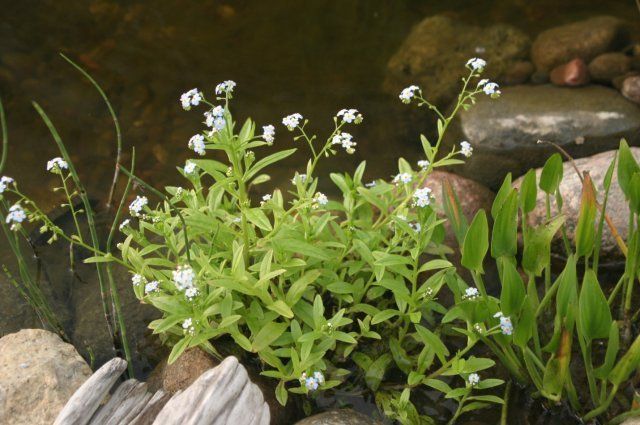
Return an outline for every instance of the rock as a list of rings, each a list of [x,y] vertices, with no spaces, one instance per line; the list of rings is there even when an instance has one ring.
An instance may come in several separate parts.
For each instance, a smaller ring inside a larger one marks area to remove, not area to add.
[[[621,425],[640,425],[640,417],[633,417],[628,419],[621,423]]]
[[[550,72],[550,81],[557,86],[567,86],[572,87],[581,86],[589,83],[590,79],[588,68],[584,61],[581,59],[575,59],[567,63],[556,67]]]
[[[51,424],[67,401],[91,374],[91,370],[72,345],[63,342],[56,334],[41,329],[26,329],[0,338],[0,423],[19,425]]]
[[[381,423],[361,413],[359,413],[351,409],[338,409],[314,415],[297,422],[295,425],[376,425]]]
[[[440,106],[444,106],[457,95],[460,88],[460,78],[469,73],[464,66],[470,57],[481,56],[488,64],[483,77],[500,82],[508,77],[517,64],[527,59],[530,43],[529,37],[518,29],[507,25],[497,25],[485,28],[467,25],[445,16],[438,15],[426,18],[414,27],[399,49],[388,62],[388,73],[385,83],[385,90],[395,96],[406,86],[416,84],[420,86],[429,100]],[[482,54],[477,53],[479,48],[483,50]]]
[[[235,357],[227,357],[219,366],[204,373],[188,388],[171,398],[155,419],[154,424],[159,425],[181,425],[185,424],[202,425],[214,424],[219,425],[229,424],[240,425],[268,425],[270,421],[269,409],[259,388],[249,380],[247,372]]]
[[[622,95],[628,99],[636,103],[640,103],[640,75],[633,75],[633,76],[626,77],[622,83],[621,90]]]
[[[534,66],[531,62],[527,61],[517,61],[506,71],[504,77],[501,78],[501,81],[506,85],[518,85],[523,84],[527,82],[534,72]]]
[[[152,390],[162,389],[170,394],[174,394],[187,388],[201,376],[205,372],[217,366],[220,362],[215,359],[207,353],[196,347],[186,350],[173,364],[168,364],[166,358],[161,362],[152,373],[148,380],[150,389]]]
[[[466,161],[465,165],[453,168],[456,173],[483,183],[493,190],[498,188],[507,172],[512,172],[516,178],[530,168],[542,166],[554,149],[548,146],[535,143],[541,139],[556,143],[564,148],[575,158],[585,157],[617,147],[621,137],[625,137],[632,146],[640,142],[640,109],[613,89],[600,86],[591,86],[569,89],[545,85],[541,86],[519,86],[503,88],[501,98],[494,100],[481,96],[474,107],[460,115],[452,127],[445,144],[449,146],[462,140],[468,140],[474,148],[473,156]]]
[[[565,162],[563,169],[564,177],[560,187],[563,198],[563,207],[562,212],[566,217],[567,234],[570,239],[574,240],[580,205],[582,186],[581,180],[569,162]],[[628,220],[629,210],[623,194],[617,182],[617,172],[614,173],[607,203],[607,213],[621,237],[625,240],[628,232]],[[602,203],[604,195],[603,184],[604,177],[616,151],[612,150],[589,157],[575,160],[575,164],[580,171],[588,171],[598,192],[598,200]],[[620,251],[606,223],[603,230],[601,249],[601,264],[614,264],[624,261],[624,256]],[[535,209],[530,215],[530,224],[541,224],[546,218],[545,195],[540,191],[538,194],[537,205]],[[552,253],[557,257],[564,257],[564,250],[559,233],[552,247]],[[636,160],[640,160],[640,148],[630,148]],[[557,213],[556,203],[552,200],[552,213]],[[519,186],[522,177],[514,182],[514,186]],[[537,169],[538,180],[542,169]]]
[[[605,53],[594,58],[588,65],[589,74],[594,81],[611,84],[614,79],[619,76],[624,75],[630,71],[631,67],[631,58],[621,53]]]
[[[532,45],[531,57],[538,71],[548,71],[559,65],[566,63],[576,58],[589,62],[597,56],[624,46],[629,40],[629,34],[621,20],[610,16],[599,16],[549,29],[539,34]]]

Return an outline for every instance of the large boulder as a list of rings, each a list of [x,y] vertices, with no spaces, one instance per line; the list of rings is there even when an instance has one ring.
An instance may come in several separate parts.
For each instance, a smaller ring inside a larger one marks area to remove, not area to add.
[[[567,236],[573,241],[575,237],[575,230],[580,209],[582,183],[573,166],[570,162],[565,162],[563,169],[563,180],[560,186],[563,202],[562,212],[566,217]],[[629,209],[617,180],[617,172],[614,172],[611,186],[608,198],[606,211],[617,231],[623,239],[627,238]],[[588,171],[598,192],[598,199],[601,204],[604,198],[603,180],[616,151],[612,150],[589,157],[575,160],[575,165],[581,172]],[[610,229],[606,224],[603,229],[600,256],[603,264],[615,265],[624,261],[624,256],[620,250]],[[546,218],[545,195],[541,190],[538,194],[536,209],[529,216],[531,224],[536,225],[543,223]],[[560,234],[558,234],[552,246],[552,255],[563,258],[565,254]],[[630,148],[636,160],[640,160],[640,148]],[[553,214],[558,213],[557,204],[552,200],[551,209]],[[517,187],[521,184],[522,178],[515,180],[513,185]],[[541,169],[537,169],[536,173],[539,181]]]
[[[39,329],[26,329],[0,338],[0,423],[16,425],[50,425],[67,401],[91,374],[90,368],[76,351],[73,346],[62,341],[58,335]]]
[[[440,106],[444,106],[457,95],[460,88],[460,78],[468,73],[464,66],[469,59],[476,56],[484,58],[488,64],[484,76],[500,82],[512,79],[512,73],[521,73],[522,61],[527,59],[530,45],[530,38],[517,28],[502,24],[484,28],[465,24],[445,16],[433,16],[425,19],[416,25],[395,54],[391,58],[388,63],[388,73],[384,89],[397,97],[402,88],[412,84],[419,85],[428,99]]]
[[[589,19],[552,28],[539,34],[532,45],[531,54],[532,59],[538,71],[547,72],[553,68],[574,59],[579,58],[586,62],[590,61],[600,54],[620,48],[629,42],[629,35],[624,24],[620,19],[608,16],[598,16]]]
[[[615,148],[623,136],[632,144],[640,143],[640,108],[612,89],[600,86],[591,86],[579,88],[563,88],[546,85],[542,86],[517,86],[504,88],[499,99],[493,100],[483,96],[479,97],[477,104],[468,111],[460,114],[447,137],[447,144],[457,143],[461,140],[468,140],[474,148],[473,156],[462,166],[456,167],[456,172],[481,182],[493,189],[498,187],[508,172],[514,173],[514,177],[521,176],[528,168],[541,166],[554,149],[546,144],[537,143],[538,139],[559,144],[575,158],[584,157]]]
[[[377,425],[381,423],[361,413],[359,413],[351,409],[338,409],[314,415],[297,422],[295,425]]]

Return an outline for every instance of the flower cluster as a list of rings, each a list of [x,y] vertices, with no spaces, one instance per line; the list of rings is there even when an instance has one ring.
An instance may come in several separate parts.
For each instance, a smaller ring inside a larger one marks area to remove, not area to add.
[[[157,281],[150,281],[152,282],[148,282],[145,286],[145,293],[148,294],[152,292],[157,292],[159,289],[159,282]]]
[[[191,300],[199,293],[195,285],[196,276],[194,270],[190,266],[184,265],[179,267],[173,271],[173,280],[176,287],[178,289],[185,292],[185,296]]]
[[[193,325],[193,320],[192,318],[188,318],[183,321],[182,326],[183,330],[186,334],[193,335],[195,334],[195,328]]]
[[[506,335],[511,335],[513,332],[513,326],[510,317],[506,316],[504,316],[502,312],[499,312],[494,315],[495,318],[499,318],[500,322],[500,324],[501,332]]]
[[[418,167],[420,167],[423,171],[427,169],[429,167],[430,163],[428,160],[419,160],[417,163]]]
[[[0,179],[0,194],[4,192],[7,189],[8,185],[13,183],[14,181],[14,179],[10,177],[6,176],[2,176]]]
[[[60,174],[63,169],[68,169],[68,165],[66,161],[60,157],[56,157],[48,161],[47,163],[46,170],[56,174]]]
[[[208,111],[204,112],[205,120],[205,124],[212,129],[214,133],[223,129],[226,123],[224,116],[224,108],[221,106],[216,106]]]
[[[146,196],[137,196],[135,200],[131,202],[130,206],[129,207],[130,214],[135,217],[141,216],[140,215],[140,214],[143,208],[148,204],[148,200]]]
[[[122,222],[119,226],[119,230],[122,232],[130,223],[130,219],[126,219],[122,221]]]
[[[294,113],[283,118],[282,123],[286,126],[289,131],[293,131],[299,124],[299,123],[301,119],[302,121],[303,117],[302,115],[298,113]]]
[[[481,72],[483,71],[487,64],[486,61],[480,58],[473,58],[468,60],[466,64],[467,68],[468,68],[474,71]]]
[[[492,97],[493,98],[498,97],[502,93],[499,89],[499,85],[497,83],[493,82],[486,82],[486,83],[482,85],[482,89],[485,94]]]
[[[301,183],[305,183],[307,179],[307,175],[305,174],[296,174],[291,181],[291,183],[295,185],[299,182]]]
[[[180,98],[180,101],[184,110],[190,110],[191,106],[195,106],[199,105],[199,104],[202,99],[202,95],[200,91],[196,88],[194,88],[182,94]]]
[[[313,376],[309,376],[305,373],[301,374],[300,381],[305,386],[308,391],[314,391],[318,389],[322,385],[325,383],[325,378],[321,371],[314,371]]]
[[[420,188],[415,191],[413,195],[414,200],[412,205],[422,208],[427,206],[430,204],[432,196],[432,190],[427,187],[423,187],[425,188]]]
[[[473,149],[470,143],[466,141],[464,141],[460,143],[460,153],[466,157],[468,158],[471,157],[472,153],[473,153]]]
[[[353,109],[343,109],[338,112],[336,116],[342,118],[342,122],[347,123],[351,123],[360,124],[363,120],[363,115],[357,111],[359,110]]]
[[[469,287],[467,288],[466,288],[464,297],[462,298],[470,299],[474,299],[478,297],[479,296],[479,292],[477,288],[473,287]]]
[[[328,199],[326,195],[320,192],[318,192],[314,195],[313,199],[313,203],[312,208],[316,209],[320,207],[320,206],[324,206],[328,203]]]
[[[188,143],[188,147],[198,154],[202,156],[205,155],[205,147],[204,136],[199,134],[198,134],[191,137]]]
[[[268,202],[272,199],[272,195],[270,194],[266,194],[262,197],[262,201],[260,203],[261,206],[265,205]]]
[[[146,279],[141,275],[136,273],[136,274],[133,275],[131,279],[132,283],[133,286],[136,287],[146,283]]]
[[[421,89],[416,85],[412,85],[402,90],[399,96],[399,97],[402,102],[403,103],[407,104],[411,102],[411,100],[415,97],[415,93]]]
[[[480,382],[480,378],[478,374],[476,373],[471,373],[468,377],[468,382],[470,386],[475,386]]]
[[[400,173],[393,178],[393,183],[397,184],[402,183],[406,184],[411,182],[412,180],[412,175],[408,173]]]
[[[184,167],[184,172],[187,174],[191,174],[195,172],[196,168],[196,163],[195,163],[191,161],[187,160]]]
[[[266,125],[268,126],[263,126],[263,138],[269,145],[273,144],[274,140],[275,132],[275,127],[272,125]]]
[[[6,223],[11,224],[10,229],[13,230],[18,230],[21,224],[26,218],[26,213],[24,209],[19,204],[15,204],[9,208],[9,212],[6,218]]]
[[[224,93],[227,94],[231,94],[236,85],[237,84],[233,81],[231,80],[227,80],[221,83],[220,83],[216,86],[215,91],[216,95],[220,95]]]
[[[356,143],[352,141],[353,137],[350,133],[343,132],[335,134],[332,139],[332,145],[341,145],[345,149],[348,154],[351,154],[355,152],[355,149]]]

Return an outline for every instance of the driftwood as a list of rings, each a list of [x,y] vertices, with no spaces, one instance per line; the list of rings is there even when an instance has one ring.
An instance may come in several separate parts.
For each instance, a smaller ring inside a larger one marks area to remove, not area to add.
[[[128,380],[119,385],[110,398],[107,394],[126,367],[126,361],[116,358],[107,363],[97,371],[74,393],[56,419],[55,425],[226,425],[270,425],[270,412],[260,389],[251,382],[246,371],[235,357],[228,357],[218,366],[205,372],[187,389],[172,396],[161,390],[152,395],[145,384],[133,379]]]

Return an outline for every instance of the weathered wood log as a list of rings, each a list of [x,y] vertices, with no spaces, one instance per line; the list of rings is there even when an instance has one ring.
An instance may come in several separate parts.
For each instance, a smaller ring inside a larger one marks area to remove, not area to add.
[[[155,419],[153,425],[224,425],[228,424],[239,425],[269,425],[270,419],[269,409],[259,388],[249,380],[247,372],[235,357],[227,357],[219,366],[204,373],[189,387],[181,393],[173,396],[167,403]]]
[[[144,408],[128,425],[152,425],[155,419],[166,403],[171,397],[171,394],[167,393],[163,390],[159,390],[153,395]]]
[[[96,412],[90,421],[90,425],[110,425],[127,424],[142,411],[151,397],[151,393],[147,392],[147,385],[134,379],[130,379],[122,383],[113,394],[107,403]]]
[[[127,362],[119,358],[114,358],[99,369],[76,391],[59,414],[53,425],[86,425],[98,409],[102,401],[110,389],[127,367]]]

